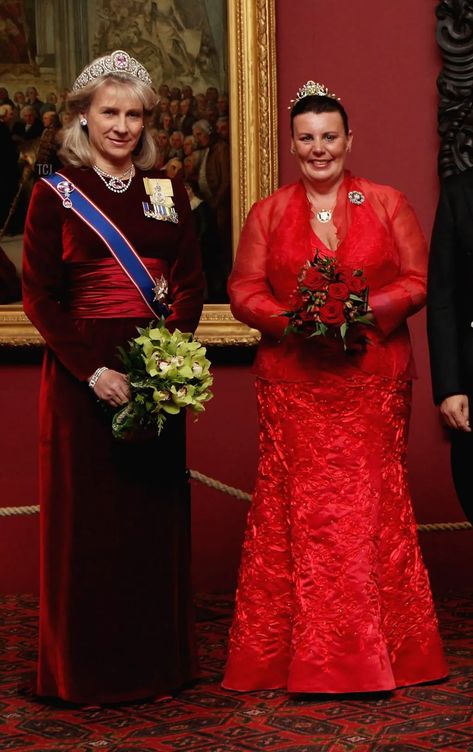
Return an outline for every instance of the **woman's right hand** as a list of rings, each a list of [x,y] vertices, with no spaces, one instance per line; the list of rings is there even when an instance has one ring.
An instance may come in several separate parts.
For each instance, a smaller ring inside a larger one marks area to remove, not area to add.
[[[125,404],[129,401],[131,395],[127,378],[124,374],[112,369],[106,369],[99,377],[93,389],[96,396],[101,400],[113,407],[118,407]]]
[[[440,405],[440,412],[445,423],[450,428],[467,432],[471,432],[469,417],[469,403],[468,396],[463,394],[452,395],[444,399]]]

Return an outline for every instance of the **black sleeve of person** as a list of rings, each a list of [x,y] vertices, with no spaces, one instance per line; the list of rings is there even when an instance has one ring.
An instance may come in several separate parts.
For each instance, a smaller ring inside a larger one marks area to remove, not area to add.
[[[465,333],[471,336],[467,328],[471,322],[463,321],[464,285],[465,266],[462,257],[462,228],[457,220],[461,213],[455,212],[454,202],[458,198],[460,186],[453,179],[442,186],[433,229],[429,263],[427,306],[427,325],[434,401],[437,405],[447,396],[469,392],[462,354]],[[473,288],[469,294],[473,298]]]

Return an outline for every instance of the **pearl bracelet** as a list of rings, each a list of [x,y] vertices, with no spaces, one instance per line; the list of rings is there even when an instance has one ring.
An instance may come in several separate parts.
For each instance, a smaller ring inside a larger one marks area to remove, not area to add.
[[[97,368],[88,381],[88,386],[92,389],[94,388],[98,380],[103,373],[109,368],[104,366],[102,367]]]

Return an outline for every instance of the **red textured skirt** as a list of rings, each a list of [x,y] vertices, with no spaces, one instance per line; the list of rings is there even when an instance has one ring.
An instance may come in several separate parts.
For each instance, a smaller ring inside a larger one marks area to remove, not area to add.
[[[258,475],[245,538],[234,621],[230,633],[228,660],[223,687],[241,691],[282,688],[291,692],[330,693],[370,692],[439,679],[447,673],[427,575],[419,549],[407,480],[406,454],[411,395],[411,384],[360,372],[348,377],[330,373],[318,374],[311,383],[272,382],[256,379],[260,424],[260,458]]]

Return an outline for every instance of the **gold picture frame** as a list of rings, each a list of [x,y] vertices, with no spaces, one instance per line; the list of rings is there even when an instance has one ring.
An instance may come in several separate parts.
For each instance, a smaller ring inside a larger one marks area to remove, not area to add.
[[[233,248],[236,249],[240,230],[251,205],[257,200],[271,193],[277,186],[277,126],[275,26],[275,0],[228,0],[229,87],[231,130],[231,165]],[[197,331],[198,338],[207,345],[255,345],[259,338],[258,332],[235,320],[228,304],[206,304]],[[40,345],[43,341],[39,333],[29,321],[19,303],[0,306],[0,344],[14,346]]]

